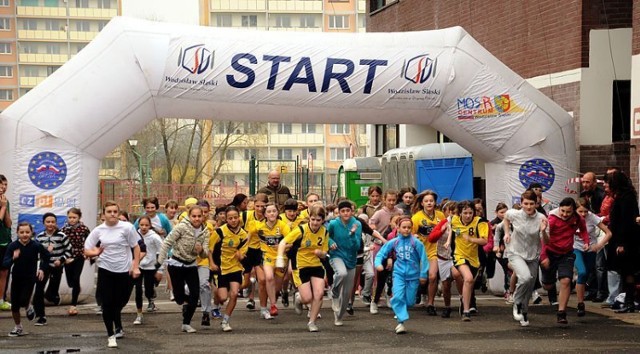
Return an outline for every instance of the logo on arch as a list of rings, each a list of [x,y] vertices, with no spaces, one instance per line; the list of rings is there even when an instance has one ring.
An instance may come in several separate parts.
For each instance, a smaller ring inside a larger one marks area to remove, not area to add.
[[[428,54],[423,54],[415,57],[407,61],[403,69],[403,77],[408,80],[416,84],[420,84],[425,83],[428,79],[436,77],[437,59],[430,58]]]
[[[204,44],[199,44],[184,48],[181,49],[179,57],[179,66],[185,70],[192,74],[201,74],[208,70],[213,68],[215,57],[215,51],[211,51],[206,48]]]

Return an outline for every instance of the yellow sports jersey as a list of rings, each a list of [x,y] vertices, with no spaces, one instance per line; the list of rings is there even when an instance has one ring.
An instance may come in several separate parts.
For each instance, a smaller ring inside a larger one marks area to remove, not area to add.
[[[422,210],[413,215],[412,220],[413,224],[412,233],[417,236],[424,245],[427,253],[428,259],[437,259],[437,244],[428,242],[428,237],[431,231],[441,220],[445,219],[445,215],[437,209],[433,218],[431,218]]]
[[[283,221],[289,226],[290,230],[292,230],[305,221],[304,220],[299,214],[293,221],[287,218],[285,213],[281,213],[279,217]]]
[[[304,222],[308,222],[309,216],[308,208],[303,210],[302,210],[299,215],[299,216]]]
[[[277,255],[277,250],[279,243],[284,237],[284,236],[289,234],[290,230],[287,224],[281,220],[277,220],[274,226],[271,229],[267,224],[267,222],[254,222],[255,228],[251,231],[259,237],[261,244],[261,249],[263,252],[263,260],[268,263],[274,262]],[[250,236],[254,238],[254,235]]]
[[[451,223],[451,227],[452,231],[455,236],[455,244],[454,259],[455,265],[462,265],[467,261],[473,267],[478,268],[480,264],[478,257],[478,246],[477,244],[466,241],[463,236],[467,233],[470,237],[488,239],[488,222],[480,222],[480,217],[475,216],[469,224],[463,224],[459,216],[454,216]]]
[[[258,238],[257,233],[256,227],[260,222],[255,219],[255,213],[253,210],[249,210],[242,212],[241,217],[243,228],[246,231],[250,238],[249,243],[249,248],[257,249],[261,248],[259,236]]]
[[[249,243],[248,242],[249,238],[247,232],[241,227],[237,233],[235,233],[225,224],[211,233],[211,238],[213,241],[214,247],[212,251],[213,255],[214,263],[218,263],[222,274],[223,275],[244,270],[240,260],[237,259],[236,254],[239,250],[241,254],[246,255]]]
[[[292,268],[297,269],[309,267],[319,267],[323,265],[320,260],[315,254],[315,250],[320,250],[324,252],[328,252],[328,233],[325,227],[321,226],[317,232],[312,232],[308,224],[307,224],[294,228],[284,239],[287,244],[291,244],[295,254],[295,263]]]
[[[206,222],[206,228],[208,229],[210,237],[209,238],[208,248],[210,254],[213,250],[214,248],[213,237],[210,235],[213,235],[215,228],[215,226],[208,219]],[[197,257],[197,265],[200,266],[208,267],[209,266],[209,262],[208,258],[203,258]]]

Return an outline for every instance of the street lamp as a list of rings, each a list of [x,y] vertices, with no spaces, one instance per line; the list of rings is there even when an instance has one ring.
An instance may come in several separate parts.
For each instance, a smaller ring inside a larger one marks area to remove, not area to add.
[[[128,142],[131,148],[132,153],[137,157],[138,166],[139,170],[140,186],[140,196],[143,197],[144,195],[144,189],[143,184],[146,185],[146,196],[150,195],[150,185],[152,177],[151,178],[150,163],[150,158],[158,151],[154,148],[148,155],[144,156],[137,152],[136,147],[138,144],[138,140],[134,139],[130,139]]]

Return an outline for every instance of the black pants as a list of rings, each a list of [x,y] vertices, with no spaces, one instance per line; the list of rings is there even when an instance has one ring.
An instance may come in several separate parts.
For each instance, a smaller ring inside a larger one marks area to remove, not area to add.
[[[33,304],[36,316],[41,317],[45,317],[45,309],[44,300],[46,296],[46,299],[52,302],[59,302],[59,288],[63,271],[63,267],[51,268],[53,267],[48,267],[44,272],[43,280],[37,280],[33,300]],[[46,292],[44,291],[46,286]]]
[[[100,293],[102,301],[102,313],[103,321],[107,330],[108,336],[114,336],[114,325],[116,329],[122,328],[121,311],[127,303],[129,298],[130,280],[129,272],[119,273],[112,272],[99,267],[98,274],[97,292]]]
[[[72,296],[71,305],[76,306],[78,302],[78,297],[80,293],[81,289],[80,284],[80,279],[83,268],[85,262],[84,257],[80,256],[75,258],[73,262],[69,264],[65,264],[64,268],[66,276],[67,284],[72,290]]]
[[[379,301],[385,286],[387,279],[392,272],[385,269],[382,271],[377,271],[376,269],[377,275],[377,283],[376,287],[373,301],[376,303],[380,302]],[[383,264],[385,263],[387,262],[383,262]]]
[[[12,276],[11,279],[11,312],[18,312],[21,307],[27,308],[29,304],[36,280],[36,278],[20,277],[21,276],[16,277]]]
[[[135,297],[136,307],[140,310],[143,306],[143,292],[142,288],[144,283],[144,295],[150,303],[151,302],[154,294],[155,281],[155,277],[156,270],[141,270],[141,276],[136,279],[132,279],[135,287]]]
[[[168,266],[168,271],[170,275],[175,301],[178,305],[183,305],[183,324],[189,325],[195,312],[199,296],[199,279],[197,267]],[[184,285],[187,285],[189,292],[188,297],[185,293]]]

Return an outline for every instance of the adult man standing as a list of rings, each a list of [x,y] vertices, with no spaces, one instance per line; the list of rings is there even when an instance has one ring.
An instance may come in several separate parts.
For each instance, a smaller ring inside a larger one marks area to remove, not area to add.
[[[597,302],[601,302],[605,300],[608,294],[607,275],[605,253],[604,249],[598,252],[596,257],[595,272],[589,272],[595,275],[595,280],[593,276],[588,281],[589,286],[587,298]],[[601,206],[605,196],[605,189],[598,185],[595,173],[589,171],[583,175],[581,182],[582,190],[580,197],[585,199],[588,202],[589,208],[593,213],[599,215],[601,210]]]
[[[267,195],[270,203],[274,203],[278,208],[280,212],[284,212],[284,204],[286,200],[292,198],[289,188],[285,186],[280,184],[280,172],[273,170],[268,173],[268,182],[267,186],[261,188],[257,193],[263,193]]]

